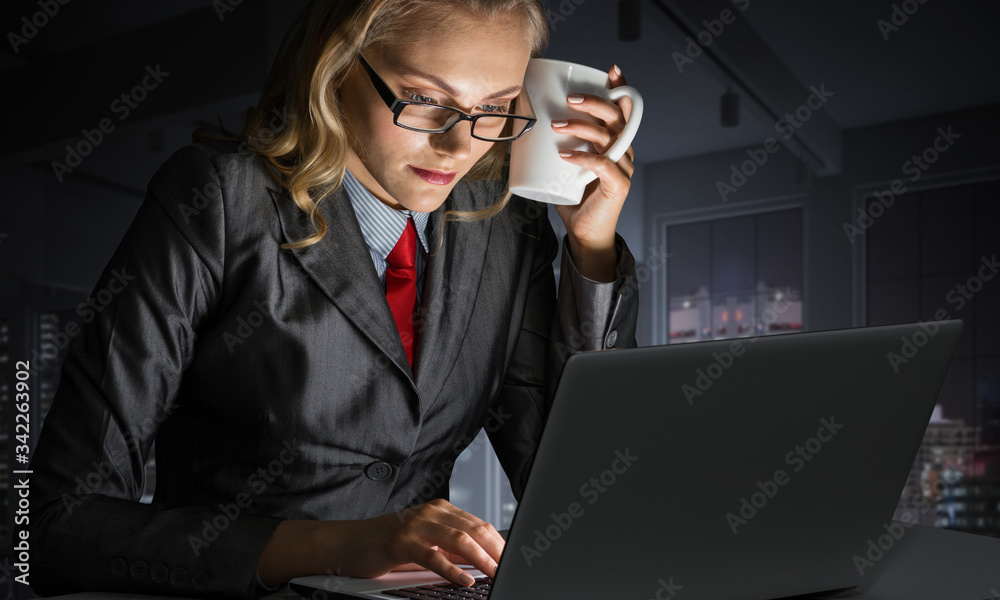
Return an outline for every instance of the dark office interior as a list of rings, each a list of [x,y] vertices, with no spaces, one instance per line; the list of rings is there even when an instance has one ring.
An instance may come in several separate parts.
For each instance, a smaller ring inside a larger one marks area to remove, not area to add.
[[[641,346],[957,318],[966,325],[898,509],[916,511],[922,524],[1000,538],[1000,225],[1000,37],[1000,5],[986,0],[848,0],[822,3],[787,0],[546,0],[551,39],[545,56],[607,69],[614,63],[645,99],[645,113],[634,146],[637,168],[618,228],[636,258],[640,305],[637,339]],[[13,407],[15,361],[30,360],[35,374],[30,445],[34,443],[59,379],[59,365],[96,281],[142,202],[151,176],[199,127],[239,130],[242,111],[255,103],[282,35],[303,1],[179,0],[158,3],[9,0],[0,9],[5,42],[0,48],[5,123],[0,162],[0,479],[5,491],[2,535],[9,541],[17,501],[12,485],[15,439]],[[474,443],[452,480],[453,498],[497,524],[509,524],[515,504],[488,443]],[[5,544],[4,592],[8,598],[34,597],[25,586],[14,584]],[[565,229],[553,209],[549,217],[560,236]]]

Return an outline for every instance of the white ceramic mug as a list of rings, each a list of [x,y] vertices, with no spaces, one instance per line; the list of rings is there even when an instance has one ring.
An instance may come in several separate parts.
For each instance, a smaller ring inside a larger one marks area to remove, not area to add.
[[[557,153],[561,150],[570,150],[594,152],[592,144],[573,135],[557,133],[551,126],[553,120],[586,119],[597,122],[586,113],[574,110],[566,97],[573,93],[598,95],[613,101],[626,96],[632,100],[632,110],[624,129],[605,155],[616,162],[624,155],[636,134],[643,113],[643,101],[638,91],[628,85],[609,89],[609,78],[607,73],[598,69],[563,61],[535,58],[530,60],[526,72],[523,90],[517,101],[516,113],[532,115],[538,119],[533,128],[512,143],[510,163],[509,187],[513,194],[534,200],[555,204],[579,204],[582,200],[585,187],[597,177],[595,173],[566,161]]]

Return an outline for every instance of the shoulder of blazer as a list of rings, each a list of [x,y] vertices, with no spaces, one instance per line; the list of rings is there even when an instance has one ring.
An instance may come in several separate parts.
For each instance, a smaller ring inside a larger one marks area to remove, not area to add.
[[[193,143],[179,149],[164,163],[153,177],[150,184],[155,189],[173,190],[178,196],[205,196],[201,203],[218,198],[220,190],[236,185],[252,183],[257,186],[266,185],[280,189],[279,184],[271,178],[261,158],[238,142],[226,140],[215,140]]]
[[[268,187],[281,190],[282,186],[273,178],[263,158],[247,147],[245,143],[229,140],[214,140],[192,143],[187,148],[196,149],[210,161],[220,179],[226,180],[219,183],[224,186],[229,185],[250,184],[256,187]]]
[[[200,203],[194,209],[209,212],[224,211],[227,219],[246,220],[260,220],[271,210],[270,193],[285,193],[283,187],[274,178],[264,160],[241,142],[230,140],[212,140],[192,143],[178,150],[163,167],[166,179],[174,179],[175,185],[193,185],[193,189],[180,190],[181,196]],[[267,201],[254,201],[259,198]]]

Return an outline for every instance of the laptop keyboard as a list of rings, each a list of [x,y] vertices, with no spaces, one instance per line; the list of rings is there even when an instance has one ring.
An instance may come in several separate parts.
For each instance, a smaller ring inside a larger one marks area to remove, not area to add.
[[[487,599],[493,579],[488,577],[477,578],[472,586],[464,586],[456,584],[428,585],[396,589],[380,592],[385,595],[418,600],[485,600]]]

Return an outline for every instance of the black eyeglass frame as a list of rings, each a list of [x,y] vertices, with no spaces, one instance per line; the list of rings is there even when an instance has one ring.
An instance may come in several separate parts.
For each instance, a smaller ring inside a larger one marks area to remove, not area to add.
[[[533,117],[522,115],[484,113],[475,115],[471,115],[456,108],[430,103],[406,100],[397,97],[388,85],[374,70],[364,57],[358,52],[358,57],[369,77],[375,89],[387,106],[393,113],[393,120],[394,124],[405,129],[427,133],[445,133],[462,121],[467,120],[472,122],[471,133],[473,137],[484,141],[497,142],[511,142],[517,139],[529,131],[538,119]],[[414,105],[425,106],[453,112],[460,117],[442,129],[426,129],[409,126],[398,121],[401,112],[407,105]],[[475,131],[475,125],[480,118],[502,116],[513,122],[521,120],[526,122],[525,129],[515,136],[507,136],[499,138],[477,135]]]

